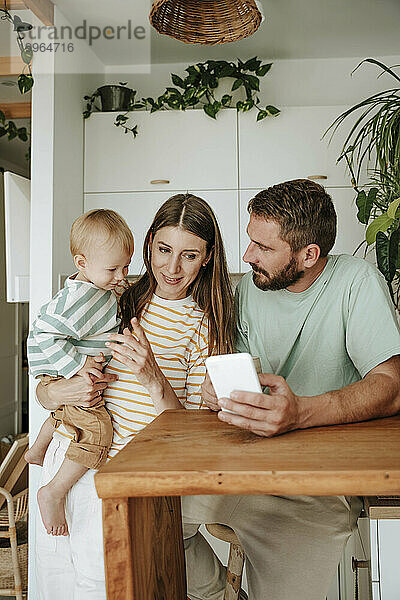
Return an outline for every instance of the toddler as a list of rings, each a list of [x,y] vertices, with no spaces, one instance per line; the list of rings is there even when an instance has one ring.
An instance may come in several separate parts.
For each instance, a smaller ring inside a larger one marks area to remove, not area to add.
[[[117,286],[125,282],[134,247],[133,236],[126,222],[115,211],[99,209],[82,214],[72,225],[70,237],[70,249],[78,272],[67,279],[64,288],[57,293],[52,300],[41,308],[39,315],[34,322],[28,338],[28,356],[31,373],[45,385],[58,378],[70,378],[77,375],[92,379],[102,377],[102,367],[112,358],[105,344],[110,333],[118,332],[120,320],[117,315]],[[97,469],[106,461],[108,450],[112,440],[112,422],[99,391],[99,401],[91,408],[66,405],[59,408],[44,422],[36,440],[24,457],[30,463],[42,465],[46,451],[56,428],[61,425],[72,437],[62,465],[52,480],[38,490],[38,503],[42,519],[47,532],[56,535],[68,535],[64,506],[65,497],[70,488],[90,469]]]

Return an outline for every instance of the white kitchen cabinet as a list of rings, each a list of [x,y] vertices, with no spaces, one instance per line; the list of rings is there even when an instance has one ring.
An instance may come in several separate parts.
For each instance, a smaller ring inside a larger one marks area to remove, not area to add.
[[[134,139],[131,133],[124,134],[121,128],[113,125],[117,113],[94,113],[85,123],[85,171],[84,188],[85,192],[115,192],[173,190],[202,189],[238,189],[237,142],[237,114],[235,109],[221,111],[216,120],[209,118],[202,110],[172,111],[162,111],[152,114],[147,111],[142,111],[131,113],[130,123],[138,125],[138,136]]]
[[[114,210],[121,214],[127,222],[134,233],[135,243],[135,250],[130,269],[130,274],[139,274],[143,266],[142,253],[142,248],[145,235],[159,207],[174,193],[186,193],[185,189],[175,192],[137,192],[117,193],[85,194],[84,203],[84,210],[86,211],[96,208],[106,208]],[[236,190],[211,191],[207,190],[196,190],[190,189],[191,193],[202,198],[210,204],[214,211],[221,230],[226,252],[229,270],[233,272],[239,272],[239,225],[238,194]]]
[[[282,112],[274,118],[269,118],[257,123],[253,113],[239,113],[239,188],[265,188],[289,180],[301,178],[316,177],[316,181],[327,187],[350,186],[351,182],[343,161],[336,165],[348,127],[347,125],[337,132],[329,144],[329,137],[321,139],[324,133],[337,116],[346,110],[347,106],[324,106],[298,107],[282,107]]]
[[[399,566],[400,546],[400,519],[380,519],[377,521],[378,537],[378,560],[380,579],[380,600],[399,600],[400,596],[400,570]]]
[[[366,561],[367,566],[359,569],[359,589],[358,600],[400,600],[400,581],[399,558],[400,536],[400,518],[375,518],[359,518],[357,529],[351,537],[347,545],[339,566],[340,584],[340,595],[337,600],[354,600],[354,575],[352,571],[352,557],[362,561]]]
[[[357,211],[354,200],[355,194],[353,188],[327,188],[327,192],[331,195],[337,215],[337,235],[335,244],[330,254],[339,254],[343,253],[352,254],[357,247],[364,238],[365,233],[364,226],[357,219]],[[250,199],[254,197],[260,190],[248,189],[239,191],[240,217],[240,264],[241,272],[246,272],[250,270],[250,266],[242,261],[243,255],[249,243],[249,239],[246,230],[249,220],[249,214],[247,210],[247,206]],[[362,256],[361,251],[357,254]]]

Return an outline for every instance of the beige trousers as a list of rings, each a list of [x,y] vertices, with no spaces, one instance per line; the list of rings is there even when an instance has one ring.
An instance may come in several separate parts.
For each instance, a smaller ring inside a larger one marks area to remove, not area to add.
[[[329,588],[345,545],[356,524],[361,507],[359,498],[351,498],[351,508],[343,498],[336,497],[234,496],[189,496],[182,499],[188,591],[191,600],[222,600],[225,586],[225,570],[207,542],[198,530],[200,523],[222,523],[234,529],[245,551],[246,557],[246,571],[249,588],[249,600],[323,600]]]

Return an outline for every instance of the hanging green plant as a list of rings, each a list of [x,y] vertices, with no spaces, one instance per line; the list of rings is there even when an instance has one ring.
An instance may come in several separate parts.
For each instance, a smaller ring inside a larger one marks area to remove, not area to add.
[[[28,31],[32,29],[32,25],[26,22],[23,22],[19,16],[12,16],[7,8],[0,8],[1,19],[9,21],[17,35],[17,42],[24,65],[22,73],[18,76],[18,86],[21,94],[24,94],[30,91],[33,86],[34,82],[32,74],[32,65],[33,51],[30,45],[25,45],[23,32]]]
[[[26,127],[22,127],[18,128],[15,122],[6,119],[4,112],[0,110],[0,137],[7,136],[9,141],[16,139],[18,139],[23,142],[27,142],[29,138],[28,132]]]
[[[124,111],[124,114],[118,114],[114,122],[114,125],[123,129],[125,134],[129,132],[135,137],[138,135],[137,126],[129,127],[126,122],[129,120],[128,113],[133,110],[144,107],[144,103],[138,103],[135,101],[136,91],[127,87],[127,82],[119,82],[119,85],[105,85],[96,89],[91,96],[83,96],[86,103],[86,108],[82,115],[86,120],[95,111]],[[97,103],[100,99],[101,109]]]
[[[124,111],[124,114],[118,115],[114,121],[114,125],[123,129],[125,133],[131,132],[135,138],[138,133],[137,125],[129,127],[127,123],[129,119],[128,113],[132,111],[147,109],[152,113],[163,109],[182,110],[189,108],[202,108],[207,115],[215,119],[221,109],[235,107],[237,111],[246,112],[255,108],[258,112],[256,121],[260,121],[266,117],[279,115],[280,110],[272,105],[261,106],[258,94],[260,87],[260,77],[264,77],[272,67],[272,63],[263,64],[259,58],[255,57],[244,62],[238,59],[237,64],[233,62],[210,60],[186,67],[187,76],[183,78],[175,74],[171,74],[172,83],[178,87],[167,87],[163,93],[155,99],[151,97],[144,98],[140,101],[136,100],[136,90],[123,89],[132,93],[127,104],[115,104],[111,106],[104,102],[104,90],[108,88],[120,88],[126,86],[126,82],[120,82],[119,86],[113,85],[99,87],[90,95],[83,96],[86,103],[86,108],[83,112],[83,117],[88,119],[94,111]],[[230,93],[223,94],[220,98],[216,98],[216,91],[221,80],[226,78],[233,79]],[[235,99],[235,90],[240,90],[245,96],[241,99]],[[99,97],[101,101],[101,109],[97,103]],[[120,93],[115,96],[120,98]]]
[[[157,99],[149,97],[143,99],[143,104],[153,112],[166,108],[177,110],[185,110],[189,108],[202,108],[207,115],[215,119],[219,111],[225,108],[236,107],[237,111],[246,112],[255,108],[258,112],[257,122],[269,116],[276,116],[281,111],[273,105],[261,106],[258,94],[260,90],[260,78],[265,76],[271,69],[272,63],[263,64],[259,58],[255,57],[244,62],[239,59],[235,62],[209,60],[205,62],[186,67],[187,76],[181,77],[175,74],[171,75],[172,83],[177,87],[167,87],[164,93],[160,95]],[[227,78],[234,79],[230,91],[217,98],[216,92],[220,82]],[[235,100],[233,93],[237,90],[243,93],[244,98]]]
[[[334,135],[338,128],[348,122],[348,118],[356,116],[355,123],[353,120],[338,160],[345,160],[350,173],[352,184],[357,194],[356,199],[358,210],[357,219],[366,226],[365,241],[366,251],[375,244],[377,265],[387,281],[394,304],[399,310],[400,296],[400,85],[400,77],[394,69],[372,58],[368,58],[362,61],[353,72],[366,62],[381,68],[381,74],[386,73],[395,81],[395,87],[375,94],[361,101],[337,117],[325,134],[329,132]],[[372,186],[367,192],[360,188],[360,176],[362,169],[366,169]]]
[[[0,138],[7,136],[8,141],[19,140],[23,142],[28,142],[30,137],[28,131],[26,127],[19,127],[14,123],[16,122],[6,119],[4,112],[0,110]],[[30,146],[29,146],[25,155],[26,160],[29,162],[30,160]]]

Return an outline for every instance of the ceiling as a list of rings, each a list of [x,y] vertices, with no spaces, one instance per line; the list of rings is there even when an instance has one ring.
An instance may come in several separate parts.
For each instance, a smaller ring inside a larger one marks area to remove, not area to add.
[[[211,47],[186,44],[155,32],[149,24],[148,17],[151,5],[150,0],[99,0],[53,0],[72,23],[82,22],[85,18],[91,23],[104,26],[125,23],[129,20],[146,28],[147,50],[144,44],[121,39],[112,44],[107,40],[94,42],[92,47],[104,64],[114,65],[133,64],[143,64],[143,56],[151,50],[151,63],[193,62],[209,58],[232,59],[239,55],[245,57],[257,55],[264,58],[281,59],[380,56],[400,54],[400,0],[261,0],[266,19],[254,36],[239,42]]]

